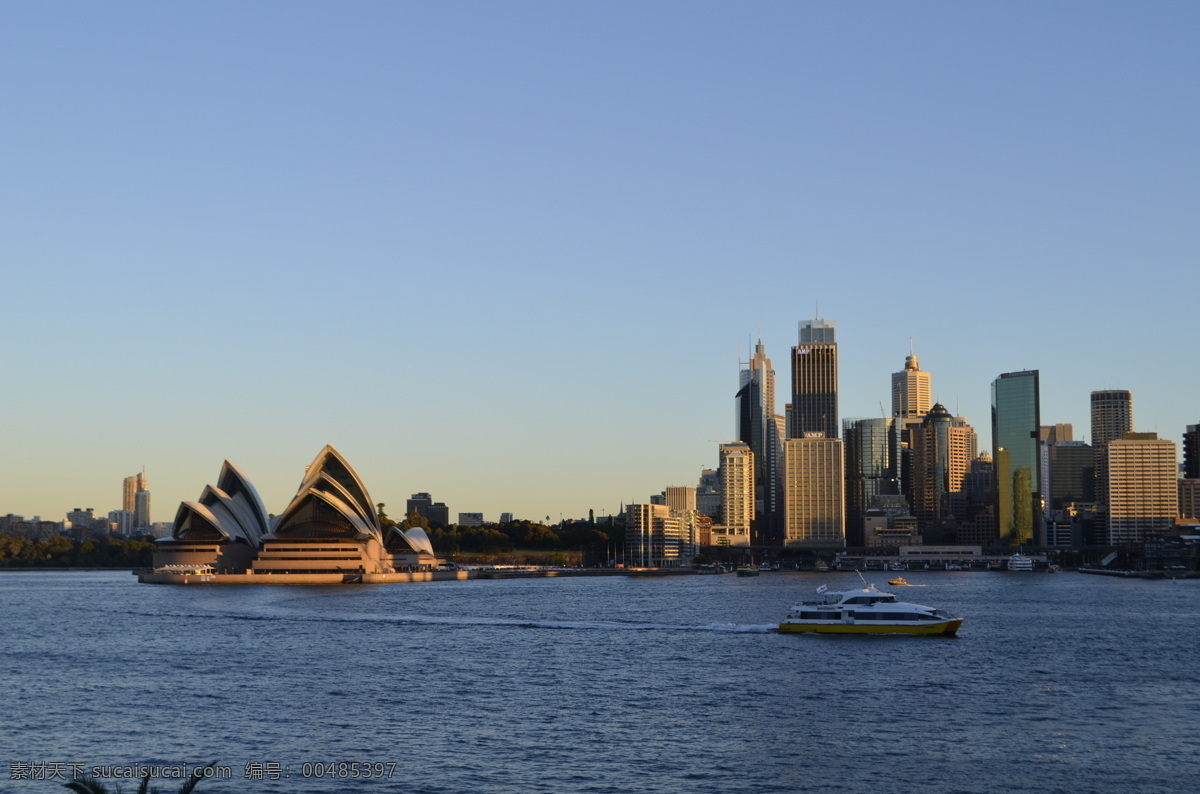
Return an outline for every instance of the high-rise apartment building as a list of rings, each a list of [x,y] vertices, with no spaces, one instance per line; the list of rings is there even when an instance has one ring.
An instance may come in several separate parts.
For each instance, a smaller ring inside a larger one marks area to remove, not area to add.
[[[993,462],[995,481],[996,516],[999,542],[1015,545],[1035,542],[1039,539],[1042,519],[1039,441],[1040,409],[1039,371],[1034,370],[1001,374],[991,385]]]
[[[847,546],[858,547],[865,546],[864,521],[868,510],[879,496],[899,494],[896,423],[894,419],[882,417],[874,419],[856,419],[843,421],[846,497],[846,526]]]
[[[712,527],[713,543],[717,545],[749,545],[751,524],[755,511],[755,499],[754,482],[755,478],[754,455],[746,443],[735,442],[720,445],[720,460],[719,471],[721,498],[721,523]]]
[[[788,438],[801,438],[817,431],[830,439],[838,438],[839,429],[838,408],[838,357],[835,323],[822,319],[814,319],[800,324],[798,345],[792,349],[792,399],[788,413]]]
[[[892,416],[903,422],[922,419],[932,406],[932,387],[931,374],[920,369],[917,356],[910,351],[910,355],[906,357],[904,370],[892,374]]]
[[[148,490],[148,483],[143,472],[123,479],[122,510],[134,511],[136,507],[136,495],[138,491]]]
[[[1092,444],[1096,477],[1096,501],[1103,506],[1108,503],[1108,482],[1107,448],[1110,442],[1133,430],[1134,417],[1132,392],[1127,390],[1100,390],[1091,392],[1091,426]]]
[[[845,548],[845,520],[843,443],[840,439],[826,437],[820,431],[813,431],[809,437],[785,440],[784,445],[784,544],[792,546]]]
[[[1200,424],[1195,425],[1188,425],[1183,436],[1183,459],[1184,477],[1188,479],[1200,479]]]
[[[142,531],[149,531],[151,524],[151,495],[149,490],[138,490],[135,495],[134,518],[135,529]]]
[[[1155,534],[1166,532],[1173,526],[1177,514],[1178,480],[1175,443],[1158,439],[1156,433],[1129,432],[1109,442],[1107,452],[1109,500],[1108,507],[1108,543],[1143,542]]]
[[[752,528],[752,540],[758,544],[771,543],[777,539],[779,522],[780,480],[778,469],[779,449],[775,409],[775,373],[760,339],[751,360],[741,365],[739,375],[739,390],[736,395],[737,407],[737,439],[749,446],[754,456],[755,474],[756,513]]]
[[[925,534],[938,529],[954,512],[951,495],[960,493],[971,463],[976,458],[978,442],[975,430],[962,419],[954,417],[941,403],[936,403],[924,417],[919,427],[912,430],[914,468],[912,509],[920,530]]]

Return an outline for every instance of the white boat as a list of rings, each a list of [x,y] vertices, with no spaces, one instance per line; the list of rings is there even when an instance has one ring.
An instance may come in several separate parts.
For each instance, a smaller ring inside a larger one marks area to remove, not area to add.
[[[807,632],[849,634],[907,634],[954,635],[964,620],[932,607],[902,602],[893,594],[881,591],[868,584],[865,588],[842,591],[827,590],[824,586],[817,589],[817,598],[794,605],[777,629],[781,632],[790,633]]]
[[[1008,559],[1006,568],[1010,571],[1016,571],[1029,572],[1033,571],[1033,560],[1029,557],[1017,552]]]

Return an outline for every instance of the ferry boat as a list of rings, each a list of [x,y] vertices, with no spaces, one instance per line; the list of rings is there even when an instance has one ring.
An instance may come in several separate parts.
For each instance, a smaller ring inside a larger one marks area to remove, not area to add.
[[[751,565],[739,566],[736,570],[737,577],[755,577],[760,574],[760,570],[757,566]]]
[[[896,577],[889,580],[887,584],[894,586],[908,586],[909,583],[902,577]]]
[[[881,591],[869,584],[865,588],[843,591],[833,591],[824,586],[817,589],[818,599],[802,602],[793,606],[778,628],[779,632],[792,633],[807,632],[849,634],[907,634],[954,635],[964,620],[928,606],[899,602],[894,594]]]
[[[1018,552],[1010,557],[1007,562],[1007,570],[1012,571],[1033,572],[1033,559]]]

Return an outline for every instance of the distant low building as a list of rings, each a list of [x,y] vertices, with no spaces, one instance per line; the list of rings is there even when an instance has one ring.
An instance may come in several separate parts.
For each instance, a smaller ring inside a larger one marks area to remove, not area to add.
[[[460,512],[458,515],[458,525],[461,527],[482,527],[484,524],[483,514],[475,512]]]

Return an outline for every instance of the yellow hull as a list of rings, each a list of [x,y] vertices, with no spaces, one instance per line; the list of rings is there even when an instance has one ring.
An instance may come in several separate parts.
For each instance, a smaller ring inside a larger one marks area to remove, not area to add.
[[[840,623],[781,623],[776,631],[786,633],[803,633],[808,632],[842,634],[881,634],[954,635],[962,623],[962,618],[948,621],[921,625],[872,625],[865,623],[844,624]]]

